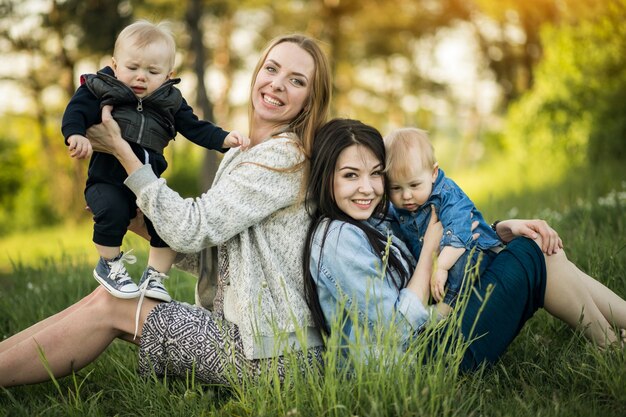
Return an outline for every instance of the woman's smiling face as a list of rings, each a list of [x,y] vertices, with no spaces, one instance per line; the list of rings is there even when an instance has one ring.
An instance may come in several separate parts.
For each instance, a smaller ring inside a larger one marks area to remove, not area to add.
[[[289,124],[303,110],[310,94],[315,68],[315,64],[312,56],[298,45],[292,42],[283,42],[271,49],[256,76],[253,88],[252,100],[254,109],[254,116],[257,120],[274,125]]]
[[[366,220],[371,216],[377,206],[381,202],[384,190],[383,164],[370,149],[364,146],[355,144],[348,147],[342,151],[337,160],[333,180],[333,191],[335,202],[341,211],[356,220]]]

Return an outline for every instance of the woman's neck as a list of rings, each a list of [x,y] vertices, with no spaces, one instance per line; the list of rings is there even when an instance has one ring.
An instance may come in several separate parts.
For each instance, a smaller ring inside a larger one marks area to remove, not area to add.
[[[249,146],[254,146],[259,144],[270,138],[271,136],[284,131],[288,128],[288,124],[282,125],[269,124],[260,122],[253,123],[253,125],[251,130],[249,134],[251,145]]]

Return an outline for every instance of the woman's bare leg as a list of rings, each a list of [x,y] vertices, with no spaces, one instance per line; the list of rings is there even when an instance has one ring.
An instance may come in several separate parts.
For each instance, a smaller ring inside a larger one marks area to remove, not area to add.
[[[69,309],[53,320],[46,320],[26,330],[26,335],[15,338],[10,347],[0,353],[0,387],[40,382],[49,380],[50,376],[41,361],[39,351],[42,351],[55,377],[62,377],[80,369],[95,360],[116,337],[132,342],[135,324],[135,313],[137,306],[137,300],[126,300],[113,297],[108,292],[97,289],[93,294]],[[141,309],[140,322],[143,323],[149,312],[158,304],[154,300],[145,299]],[[133,342],[139,344],[141,332],[140,328],[139,337]]]
[[[88,303],[90,299],[96,296],[101,287],[100,287],[74,304],[59,312],[49,317],[38,322],[1,342],[0,343],[0,353],[1,353],[11,348],[22,341],[29,338],[40,330],[53,324],[58,321],[62,320],[67,315],[72,313],[81,308]]]
[[[604,293],[595,283],[610,291],[596,281],[589,282],[589,279],[583,277],[581,271],[567,259],[565,253],[561,250],[557,254],[546,256],[547,280],[544,307],[549,313],[562,320],[573,328],[582,328],[586,337],[601,347],[604,347],[621,339],[614,331],[602,310],[608,310],[607,301],[617,302],[613,297],[603,297]],[[621,301],[616,308],[622,308],[623,299]]]
[[[607,287],[574,266],[578,273],[581,280],[583,281],[595,303],[598,307],[607,321],[613,324],[620,329],[626,329],[626,301],[620,297]]]

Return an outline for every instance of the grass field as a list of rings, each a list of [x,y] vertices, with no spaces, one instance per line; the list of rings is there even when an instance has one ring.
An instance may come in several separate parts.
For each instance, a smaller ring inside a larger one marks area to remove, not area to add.
[[[254,384],[247,382],[229,389],[201,384],[190,379],[140,379],[136,373],[136,348],[117,341],[94,363],[73,376],[52,382],[0,390],[0,416],[187,416],[191,415],[282,416],[614,416],[626,416],[626,354],[620,348],[600,352],[574,331],[541,310],[525,327],[496,367],[475,374],[457,375],[453,358],[438,358],[421,367],[403,358],[358,365],[348,374],[334,364],[336,351],[329,350],[323,376],[312,372],[303,374],[292,368],[284,385],[275,385],[271,371]],[[626,176],[621,167],[609,171],[579,172],[550,187],[520,194],[488,199],[480,204],[488,219],[511,217],[546,217],[560,232],[571,260],[622,296],[626,296]],[[0,337],[4,338],[65,307],[95,288],[96,282],[90,277],[95,258],[89,243],[89,225],[71,230],[60,229],[9,237],[0,241]],[[190,302],[193,298],[193,277],[175,271],[167,284],[175,298]],[[124,246],[136,248],[140,258],[138,263],[128,268],[137,277],[145,261],[145,243],[131,239]]]

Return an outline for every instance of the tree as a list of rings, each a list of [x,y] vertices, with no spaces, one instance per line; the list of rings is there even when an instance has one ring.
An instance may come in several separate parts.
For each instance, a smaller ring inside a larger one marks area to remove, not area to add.
[[[15,208],[15,198],[23,184],[25,175],[24,170],[24,162],[19,154],[17,145],[15,142],[0,138],[0,164],[3,168],[0,172],[0,206],[4,208],[0,213],[0,237],[14,220],[10,217]]]
[[[16,63],[11,72],[1,76],[0,81],[9,82],[20,87],[26,97],[30,97],[32,113],[27,116],[32,117],[37,130],[35,134],[26,139],[36,138],[40,159],[37,172],[29,176],[27,186],[38,191],[41,197],[45,219],[31,219],[32,225],[36,226],[38,220],[52,222],[65,217],[67,213],[83,213],[84,200],[81,192],[75,192],[83,187],[85,175],[85,161],[73,161],[67,156],[66,149],[60,134],[60,113],[69,96],[75,91],[75,69],[77,61],[85,56],[102,55],[105,49],[111,51],[117,30],[128,22],[132,11],[127,1],[71,0],[54,0],[47,2],[36,1],[0,0],[0,54]],[[56,195],[65,195],[69,198],[51,198]],[[79,214],[68,218],[80,218]],[[59,98],[53,101],[50,97]]]
[[[536,0],[530,1],[508,0],[495,1],[487,0],[474,0],[474,5],[468,21],[474,25],[476,36],[481,47],[483,57],[494,74],[503,92],[502,108],[506,109],[509,104],[533,87],[535,79],[535,69],[542,60],[545,46],[540,35],[543,28],[573,23],[582,18],[594,15],[603,2],[592,0]]]
[[[227,121],[229,117],[230,107],[226,97],[232,83],[233,63],[231,59],[230,42],[233,29],[233,19],[235,11],[235,5],[227,1],[221,1],[211,2],[210,7],[205,7],[202,0],[189,0],[188,6],[185,16],[185,22],[190,34],[188,61],[192,63],[197,82],[197,90],[196,101],[201,115],[206,119],[212,121],[216,120],[216,113],[220,114],[220,124]],[[219,102],[216,107],[209,98],[204,80],[208,63],[208,55],[216,58],[212,64],[223,74],[224,86],[223,92],[218,98]],[[204,158],[200,175],[200,186],[203,191],[208,189],[212,184],[220,159],[214,151],[206,151]],[[211,49],[204,44],[205,26],[205,19],[211,21],[217,25],[220,35],[216,44]],[[203,12],[207,10],[207,15]]]
[[[528,1],[506,0],[495,2],[487,0],[476,0],[477,9],[471,21],[476,26],[476,33],[484,55],[498,82],[502,87],[504,99],[502,104],[505,108],[512,101],[532,87],[534,80],[534,68],[541,59],[543,51],[543,47],[539,36],[541,28],[545,25],[557,23],[561,17],[562,11],[559,6],[566,3],[553,0],[542,0]]]
[[[606,158],[619,160],[626,157],[626,116],[623,111],[626,97],[626,29],[623,24],[623,17],[626,12],[626,0],[609,0],[587,17],[574,22],[546,29],[542,35],[545,52],[544,59],[537,69],[535,86],[511,109],[508,119],[511,147],[525,146],[531,154],[553,154],[560,150],[564,151],[560,157],[575,163],[600,161]]]

